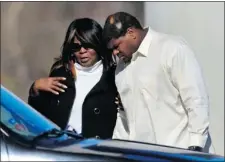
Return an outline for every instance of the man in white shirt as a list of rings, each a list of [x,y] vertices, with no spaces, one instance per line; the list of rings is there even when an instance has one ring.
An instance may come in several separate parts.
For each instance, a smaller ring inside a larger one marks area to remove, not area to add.
[[[108,48],[112,50],[114,55],[118,55],[119,59],[116,71],[116,85],[121,98],[124,110],[119,111],[117,122],[114,132],[114,138],[132,140],[186,148],[197,151],[205,151],[206,147],[206,142],[209,138],[209,102],[201,70],[192,50],[189,47],[185,41],[177,37],[156,32],[149,28],[143,29],[137,19],[133,16],[127,13],[121,12],[109,15],[105,23],[103,35],[107,44]]]

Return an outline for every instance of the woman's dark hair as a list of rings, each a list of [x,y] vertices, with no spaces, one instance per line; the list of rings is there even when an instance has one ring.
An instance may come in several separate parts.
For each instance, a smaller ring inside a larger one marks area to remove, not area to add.
[[[71,47],[74,42],[75,36],[81,43],[86,43],[91,44],[91,45],[96,52],[100,60],[101,58],[104,67],[107,68],[109,67],[112,61],[112,56],[110,56],[109,51],[107,51],[106,45],[103,41],[102,34],[102,27],[95,20],[88,18],[79,18],[81,19],[76,19],[72,22],[70,24],[67,30],[65,38],[63,44],[61,48],[61,53],[60,57],[56,58],[56,65],[62,65],[62,64],[68,67],[69,62],[72,58],[74,62],[75,60],[75,56],[72,56],[73,52],[72,53]]]

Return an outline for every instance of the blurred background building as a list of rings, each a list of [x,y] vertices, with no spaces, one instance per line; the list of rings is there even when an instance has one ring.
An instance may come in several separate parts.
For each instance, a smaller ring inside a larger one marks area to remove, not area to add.
[[[119,11],[123,11],[128,12],[137,17],[141,22],[143,26],[149,26],[158,31],[182,36],[186,39],[194,51],[202,67],[210,98],[210,115],[211,125],[210,130],[214,146],[217,154],[224,155],[224,2],[1,2],[1,84],[11,90],[25,101],[27,101],[29,87],[35,79],[48,75],[51,66],[54,58],[60,55],[60,48],[64,38],[69,23],[76,18],[85,17],[93,18],[103,25],[106,18],[109,14]]]

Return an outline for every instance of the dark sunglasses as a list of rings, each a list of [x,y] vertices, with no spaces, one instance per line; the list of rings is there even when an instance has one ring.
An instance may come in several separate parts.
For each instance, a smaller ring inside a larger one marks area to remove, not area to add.
[[[71,46],[71,50],[72,52],[76,52],[80,51],[80,50],[82,47],[86,49],[90,49],[88,48],[94,49],[94,46],[92,44],[88,43],[84,43],[80,44],[76,43],[72,43]]]

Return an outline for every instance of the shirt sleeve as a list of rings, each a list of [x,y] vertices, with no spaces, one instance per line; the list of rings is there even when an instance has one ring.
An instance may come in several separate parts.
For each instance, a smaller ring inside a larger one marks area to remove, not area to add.
[[[127,119],[125,113],[125,111],[119,109],[119,111],[117,113],[117,117],[116,124],[114,128],[113,137],[111,138],[116,139],[120,139],[129,140],[129,131]]]
[[[205,85],[200,66],[193,52],[186,44],[182,44],[176,49],[172,58],[171,69],[171,78],[174,85],[176,87],[180,94],[181,99],[186,110],[188,115],[188,129],[190,136],[189,146],[197,146],[204,147],[208,137],[209,119],[209,101],[208,96]]]

